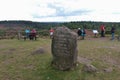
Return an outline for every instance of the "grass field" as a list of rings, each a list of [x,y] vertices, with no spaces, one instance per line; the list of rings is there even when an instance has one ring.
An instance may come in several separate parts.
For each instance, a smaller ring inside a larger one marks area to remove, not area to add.
[[[102,38],[98,38],[82,40],[78,40],[78,56],[83,58],[87,62],[95,66],[98,70],[98,72],[94,73],[90,73],[82,71],[83,64],[79,63],[77,67],[73,70],[67,71],[61,71],[57,70],[52,67],[51,66],[52,55],[51,52],[51,39],[45,38],[41,38],[36,41],[31,41],[27,40],[27,41],[12,39],[14,40],[0,40],[0,80],[120,80],[120,42],[116,40],[112,41],[108,40],[110,39]],[[33,52],[39,48],[43,48],[44,49],[44,53],[38,54],[34,54],[33,56]],[[111,69],[111,71],[109,72],[105,72],[104,70],[106,69]]]

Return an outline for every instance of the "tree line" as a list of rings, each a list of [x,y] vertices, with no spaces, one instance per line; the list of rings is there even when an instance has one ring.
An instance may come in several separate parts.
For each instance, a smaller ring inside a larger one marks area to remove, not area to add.
[[[55,28],[53,27],[57,28],[55,27],[65,26],[71,29],[76,29],[85,27],[83,28],[88,29],[93,29],[91,30],[96,29],[100,30],[99,29],[100,25],[103,24],[106,26],[106,31],[110,31],[112,25],[114,25],[116,29],[120,32],[120,22],[101,22],[87,21],[81,21],[67,22],[39,22],[27,21],[15,20],[13,21],[0,21],[0,35],[4,34],[4,32],[9,32],[16,31],[16,32],[20,30],[22,31],[26,30],[24,29],[28,27],[30,28],[34,28],[42,34],[46,35],[46,33],[44,33],[44,31],[47,32],[46,30],[48,30],[52,27]]]

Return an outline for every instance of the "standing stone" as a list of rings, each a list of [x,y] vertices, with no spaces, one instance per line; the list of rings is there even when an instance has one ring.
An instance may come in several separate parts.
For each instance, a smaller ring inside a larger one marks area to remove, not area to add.
[[[52,42],[52,56],[53,54],[52,66],[56,68],[56,69],[63,70],[68,70],[72,68],[76,65],[77,61],[77,35],[76,33],[71,31],[71,30],[66,27],[58,27],[55,31],[53,35]]]

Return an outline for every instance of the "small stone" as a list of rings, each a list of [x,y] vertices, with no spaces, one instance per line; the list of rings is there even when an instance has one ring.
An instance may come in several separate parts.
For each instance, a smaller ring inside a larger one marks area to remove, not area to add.
[[[109,68],[104,69],[104,73],[105,72],[109,73],[113,71],[113,69],[111,67]]]
[[[31,53],[32,55],[39,54],[44,54],[45,53],[45,49],[44,48],[40,48],[36,50]]]
[[[88,72],[94,73],[92,72],[97,72],[97,68],[94,66],[90,64],[85,64],[83,67],[83,71]]]

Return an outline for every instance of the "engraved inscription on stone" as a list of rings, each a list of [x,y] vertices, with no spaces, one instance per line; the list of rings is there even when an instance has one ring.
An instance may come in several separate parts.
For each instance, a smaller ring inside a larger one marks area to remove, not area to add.
[[[65,70],[70,69],[76,65],[77,59],[77,34],[73,32],[69,29],[66,27],[58,27],[55,31],[53,36],[51,50],[52,48],[52,53],[53,57],[52,64],[55,68],[62,70]]]

